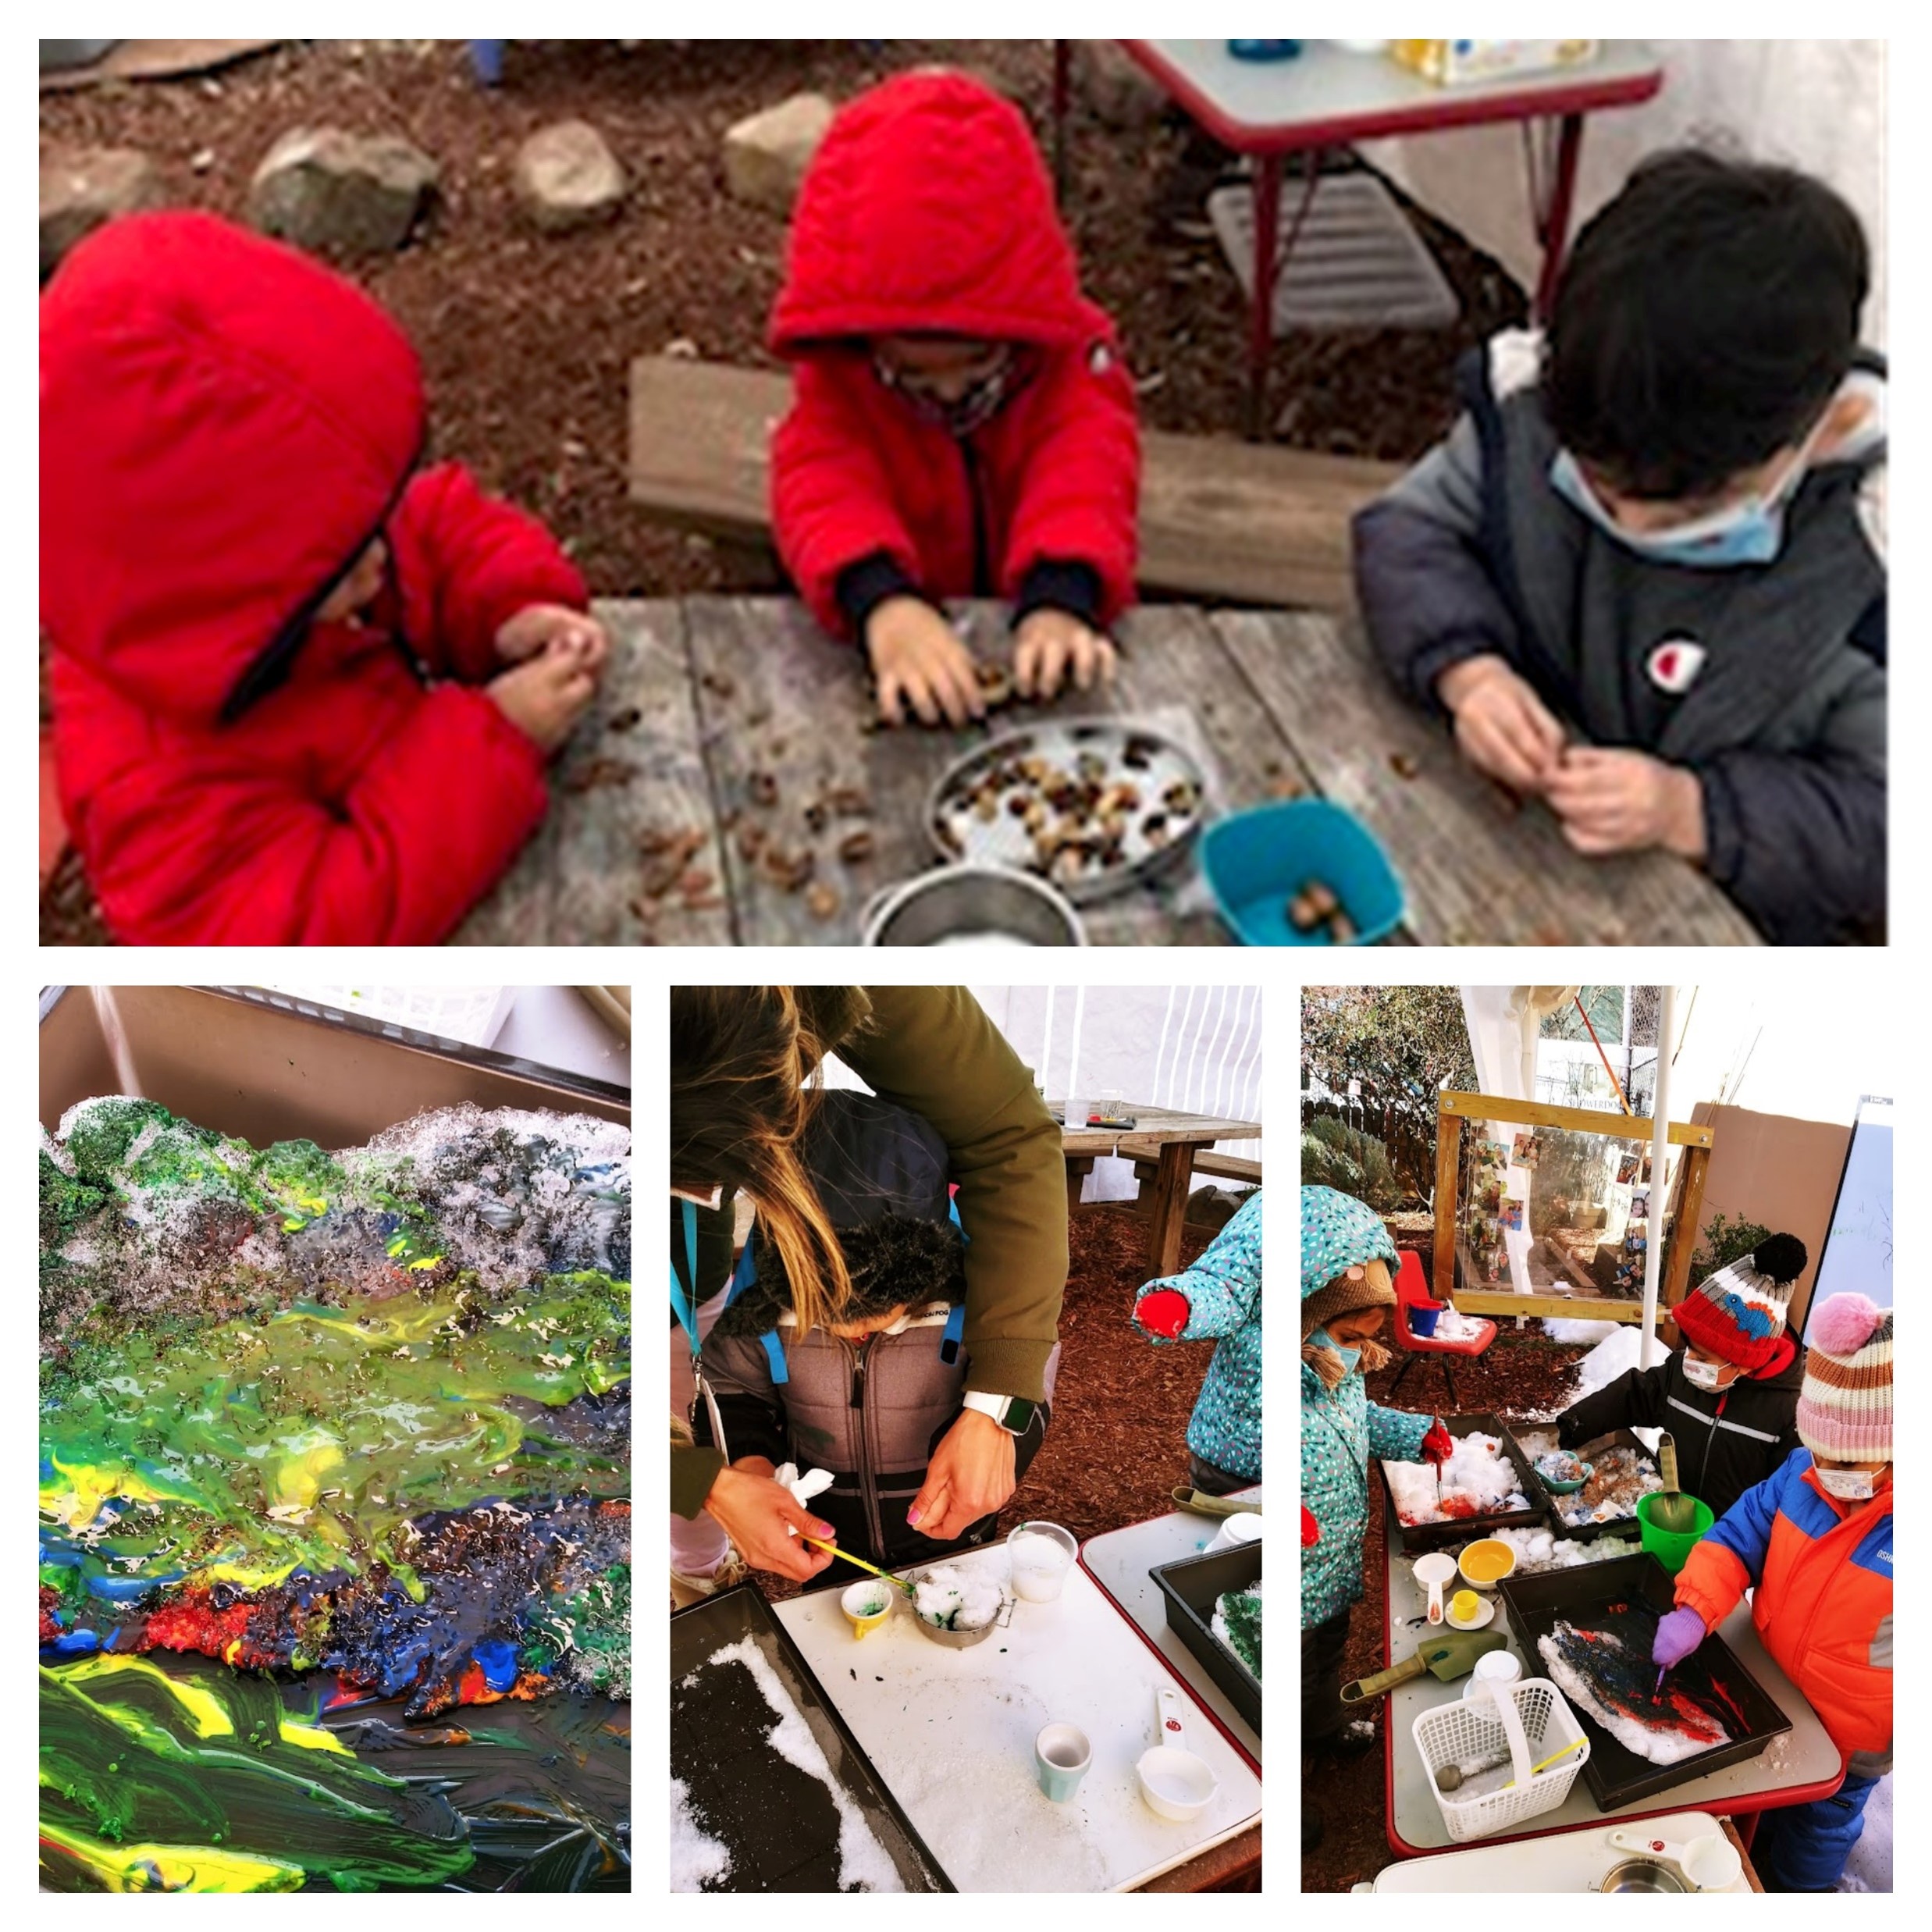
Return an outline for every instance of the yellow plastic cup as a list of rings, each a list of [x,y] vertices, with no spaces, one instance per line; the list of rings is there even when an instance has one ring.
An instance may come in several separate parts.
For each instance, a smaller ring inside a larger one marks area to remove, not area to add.
[[[861,1638],[888,1619],[891,1611],[892,1586],[881,1579],[867,1579],[847,1586],[840,1596],[841,1610],[852,1624],[855,1638]]]
[[[1464,1589],[1458,1592],[1452,1597],[1450,1606],[1451,1616],[1457,1621],[1466,1623],[1475,1617],[1479,1609],[1479,1599],[1475,1591]]]

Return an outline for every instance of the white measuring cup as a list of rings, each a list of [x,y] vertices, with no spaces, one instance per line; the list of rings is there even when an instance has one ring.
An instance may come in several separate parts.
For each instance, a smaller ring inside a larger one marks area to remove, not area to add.
[[[1135,1767],[1142,1799],[1162,1817],[1182,1823],[1200,1816],[1219,1792],[1218,1780],[1206,1762],[1187,1750],[1180,1698],[1171,1688],[1161,1685],[1155,1691],[1157,1724],[1161,1742],[1140,1756]]]
[[[1426,1591],[1428,1597],[1427,1620],[1431,1625],[1440,1625],[1444,1621],[1443,1589],[1457,1574],[1457,1560],[1439,1551],[1421,1557],[1413,1565],[1413,1574],[1418,1585]]]
[[[1742,1876],[1742,1865],[1738,1852],[1722,1831],[1700,1834],[1679,1845],[1659,1838],[1646,1838],[1637,1831],[1619,1829],[1610,1833],[1610,1842],[1617,1848],[1662,1859],[1678,1866],[1696,1891],[1725,1891]]]

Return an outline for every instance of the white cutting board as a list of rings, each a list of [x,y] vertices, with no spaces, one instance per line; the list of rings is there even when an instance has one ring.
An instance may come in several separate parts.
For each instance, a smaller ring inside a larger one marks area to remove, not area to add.
[[[1143,1883],[1259,1820],[1261,1782],[1197,1706],[1189,1689],[1147,1646],[1091,1578],[1073,1566],[1055,1603],[1014,1603],[1009,1624],[970,1649],[950,1649],[923,1637],[902,1594],[888,1623],[856,1640],[833,1589],[795,1598],[774,1609],[929,1849],[961,1892],[1115,1891]],[[1190,1717],[1186,1745],[1212,1768],[1220,1788],[1205,1813],[1185,1825],[1161,1819],[1141,1801],[1133,1765],[1155,1742],[1155,1697],[1160,1684],[1176,1689]],[[1094,1760],[1073,1800],[1055,1805],[1039,1790],[1032,1752],[1036,1734],[1049,1722],[1073,1723],[1088,1735]],[[948,1560],[963,1570],[1010,1578],[1005,1545]]]

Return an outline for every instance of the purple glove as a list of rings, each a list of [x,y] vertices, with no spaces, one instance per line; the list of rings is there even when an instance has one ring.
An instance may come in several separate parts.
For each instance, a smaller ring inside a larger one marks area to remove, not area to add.
[[[1660,1620],[1653,1642],[1652,1661],[1664,1670],[1681,1662],[1697,1649],[1707,1633],[1703,1620],[1697,1611],[1687,1606],[1678,1606]]]

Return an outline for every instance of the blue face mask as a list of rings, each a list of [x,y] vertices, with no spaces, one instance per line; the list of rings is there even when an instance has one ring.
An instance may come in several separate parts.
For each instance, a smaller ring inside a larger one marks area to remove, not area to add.
[[[1346,1371],[1353,1372],[1358,1365],[1361,1353],[1359,1347],[1343,1344],[1335,1339],[1324,1328],[1311,1332],[1310,1339],[1338,1355],[1343,1361]]]
[[[1638,533],[1623,528],[1601,500],[1570,451],[1560,449],[1550,466],[1549,479],[1557,493],[1623,547],[1651,561],[1692,568],[1721,568],[1767,564],[1775,560],[1781,549],[1786,502],[1805,471],[1809,446],[1799,454],[1776,487],[1764,495],[1755,494],[1691,521],[1650,533]]]

